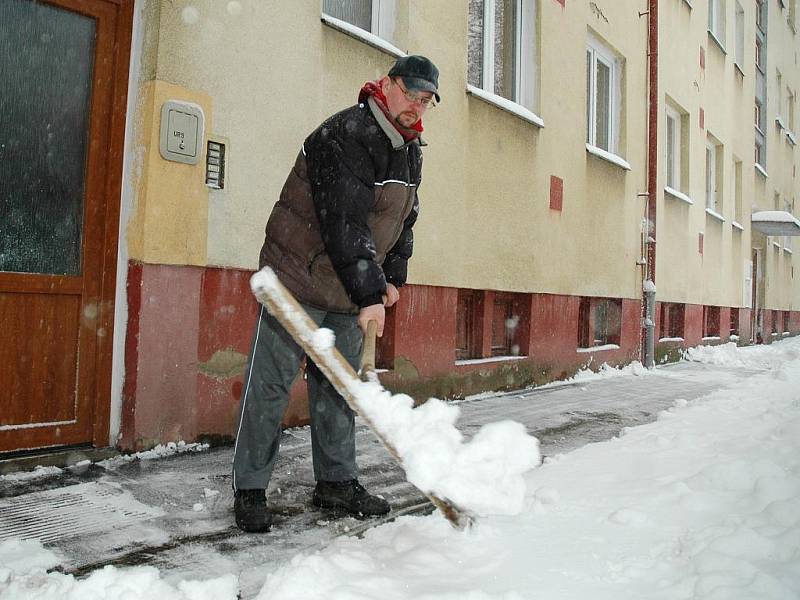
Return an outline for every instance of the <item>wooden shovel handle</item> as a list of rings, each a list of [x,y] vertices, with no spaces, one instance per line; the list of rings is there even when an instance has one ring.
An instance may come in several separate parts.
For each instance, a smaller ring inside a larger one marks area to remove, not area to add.
[[[370,374],[374,374],[376,368],[375,364],[377,325],[376,320],[370,320],[367,325],[367,330],[365,335],[361,361],[361,366],[360,371],[362,379],[368,380]]]

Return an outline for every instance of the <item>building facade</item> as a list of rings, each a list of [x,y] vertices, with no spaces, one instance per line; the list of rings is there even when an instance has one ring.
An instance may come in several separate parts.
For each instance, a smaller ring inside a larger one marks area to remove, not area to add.
[[[105,162],[95,170],[99,217],[85,224],[100,232],[96,249],[98,286],[74,297],[63,343],[74,349],[74,366],[19,376],[24,323],[5,345],[17,410],[0,424],[0,451],[83,443],[140,449],[171,440],[228,439],[233,436],[245,362],[258,309],[248,287],[263,238],[264,225],[303,140],[326,116],[354,103],[362,83],[383,75],[398,55],[425,54],[439,66],[442,103],[425,115],[425,163],[409,278],[378,347],[384,385],[422,399],[526,386],[568,377],[581,367],[624,364],[642,357],[643,324],[649,319],[655,328],[655,360],[668,360],[685,347],[716,342],[763,343],[800,331],[800,286],[794,277],[797,182],[797,93],[800,88],[796,0],[483,0],[428,2],[405,0],[330,0],[288,3],[250,0],[55,0],[46,3],[12,0],[2,22],[35,23],[46,35],[60,18],[65,32],[93,21],[97,43],[84,49],[92,84],[86,114],[98,120],[87,143]],[[83,417],[69,414],[69,401],[50,409],[44,393],[25,391],[36,373],[54,379],[66,399],[75,387]],[[0,308],[5,320],[20,310],[20,282],[0,274]],[[300,373],[285,423],[302,424],[307,417]],[[88,285],[60,271],[39,269],[51,278],[28,284],[45,288],[54,277],[70,289]],[[644,319],[643,292],[653,280],[657,297],[653,314]],[[58,424],[81,419],[85,426],[66,442]],[[72,368],[91,355],[92,373],[75,376]],[[102,120],[95,115],[102,90],[109,90]],[[57,308],[43,302],[39,313],[52,316]],[[42,358],[63,352],[54,342]]]

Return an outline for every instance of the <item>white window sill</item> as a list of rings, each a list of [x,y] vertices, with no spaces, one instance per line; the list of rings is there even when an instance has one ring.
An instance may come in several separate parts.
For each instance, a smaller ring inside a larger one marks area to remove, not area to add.
[[[768,178],[768,174],[766,170],[760,164],[756,163],[754,163],[755,168],[764,178]]]
[[[780,115],[779,115],[775,117],[775,122],[779,129],[786,129],[785,125]]]
[[[586,150],[591,154],[626,170],[631,171],[631,166],[627,161],[618,155],[611,153],[593,145],[586,143]]]
[[[519,104],[503,97],[471,85],[467,85],[467,93],[476,97],[492,105],[502,109],[531,123],[539,127],[544,127],[544,123],[543,119],[530,110]]]
[[[794,254],[793,253],[792,249],[785,247],[783,249],[785,253],[792,254]]]
[[[616,350],[620,349],[620,346],[615,344],[607,344],[605,345],[598,346],[587,348],[577,348],[577,353],[590,353],[595,352]]]
[[[454,364],[457,366],[483,364],[498,362],[520,360],[527,359],[527,356],[511,355],[506,356],[486,357],[483,358],[467,359],[456,360]]]
[[[657,341],[662,342],[684,342],[684,338],[682,337],[663,337],[665,338],[661,338]]]
[[[719,341],[721,340],[720,336],[708,336],[702,338],[702,341]]]
[[[667,194],[677,199],[690,205],[694,204],[693,200],[687,195],[669,186],[665,186],[664,190],[666,194]]]
[[[715,211],[714,209],[710,208],[706,208],[705,210],[706,214],[723,223],[725,222],[725,218],[720,214]]]
[[[718,35],[709,29],[708,30],[708,35],[722,52],[723,54],[727,55],[729,51],[725,50],[725,46],[722,42],[717,36]]]
[[[744,231],[744,227],[741,224],[734,220],[734,221],[731,222],[732,227],[741,231]]]
[[[772,245],[775,247],[779,250],[780,250],[781,246],[779,242],[774,242],[773,240]]]
[[[736,70],[740,75],[743,79],[745,76],[745,74],[742,67],[736,62],[734,62],[734,66]]]
[[[712,39],[724,55],[728,55],[726,50],[724,44],[717,36],[713,31],[709,30],[707,30],[708,34]]]
[[[684,0],[684,2],[688,7],[691,11],[692,8],[692,5],[691,0]]]
[[[795,137],[794,133],[788,130],[786,130],[786,137],[789,142],[794,147],[797,143],[796,137]]]
[[[396,58],[405,57],[406,53],[380,37],[353,25],[352,24],[330,16],[323,13],[321,16],[321,21],[328,26],[367,44]]]

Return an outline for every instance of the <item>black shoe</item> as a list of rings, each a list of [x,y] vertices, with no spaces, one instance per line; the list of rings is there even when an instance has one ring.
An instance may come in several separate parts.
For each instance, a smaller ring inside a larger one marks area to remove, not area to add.
[[[242,531],[255,533],[268,531],[272,522],[272,512],[267,508],[265,490],[261,489],[251,489],[249,490],[236,490],[234,497],[234,507],[236,524]]]
[[[355,479],[350,481],[334,482],[318,481],[312,496],[312,502],[315,506],[332,509],[341,509],[354,515],[361,516],[371,516],[384,515],[390,511],[390,506],[387,501],[377,496],[369,494],[366,489]]]

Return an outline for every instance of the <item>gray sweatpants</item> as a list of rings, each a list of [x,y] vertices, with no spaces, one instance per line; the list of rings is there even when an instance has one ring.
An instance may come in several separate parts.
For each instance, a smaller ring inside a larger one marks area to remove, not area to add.
[[[249,359],[244,375],[245,386],[242,396],[233,462],[233,489],[266,489],[270,479],[278,453],[282,419],[288,402],[290,388],[305,354],[280,324],[261,306]],[[313,465],[315,480],[320,481],[343,481],[357,478],[358,473],[355,458],[355,436],[354,413],[309,358],[307,368]],[[334,313],[304,306],[309,315],[318,325],[332,330],[336,337],[336,347],[353,368],[357,370],[364,339],[355,315]]]

